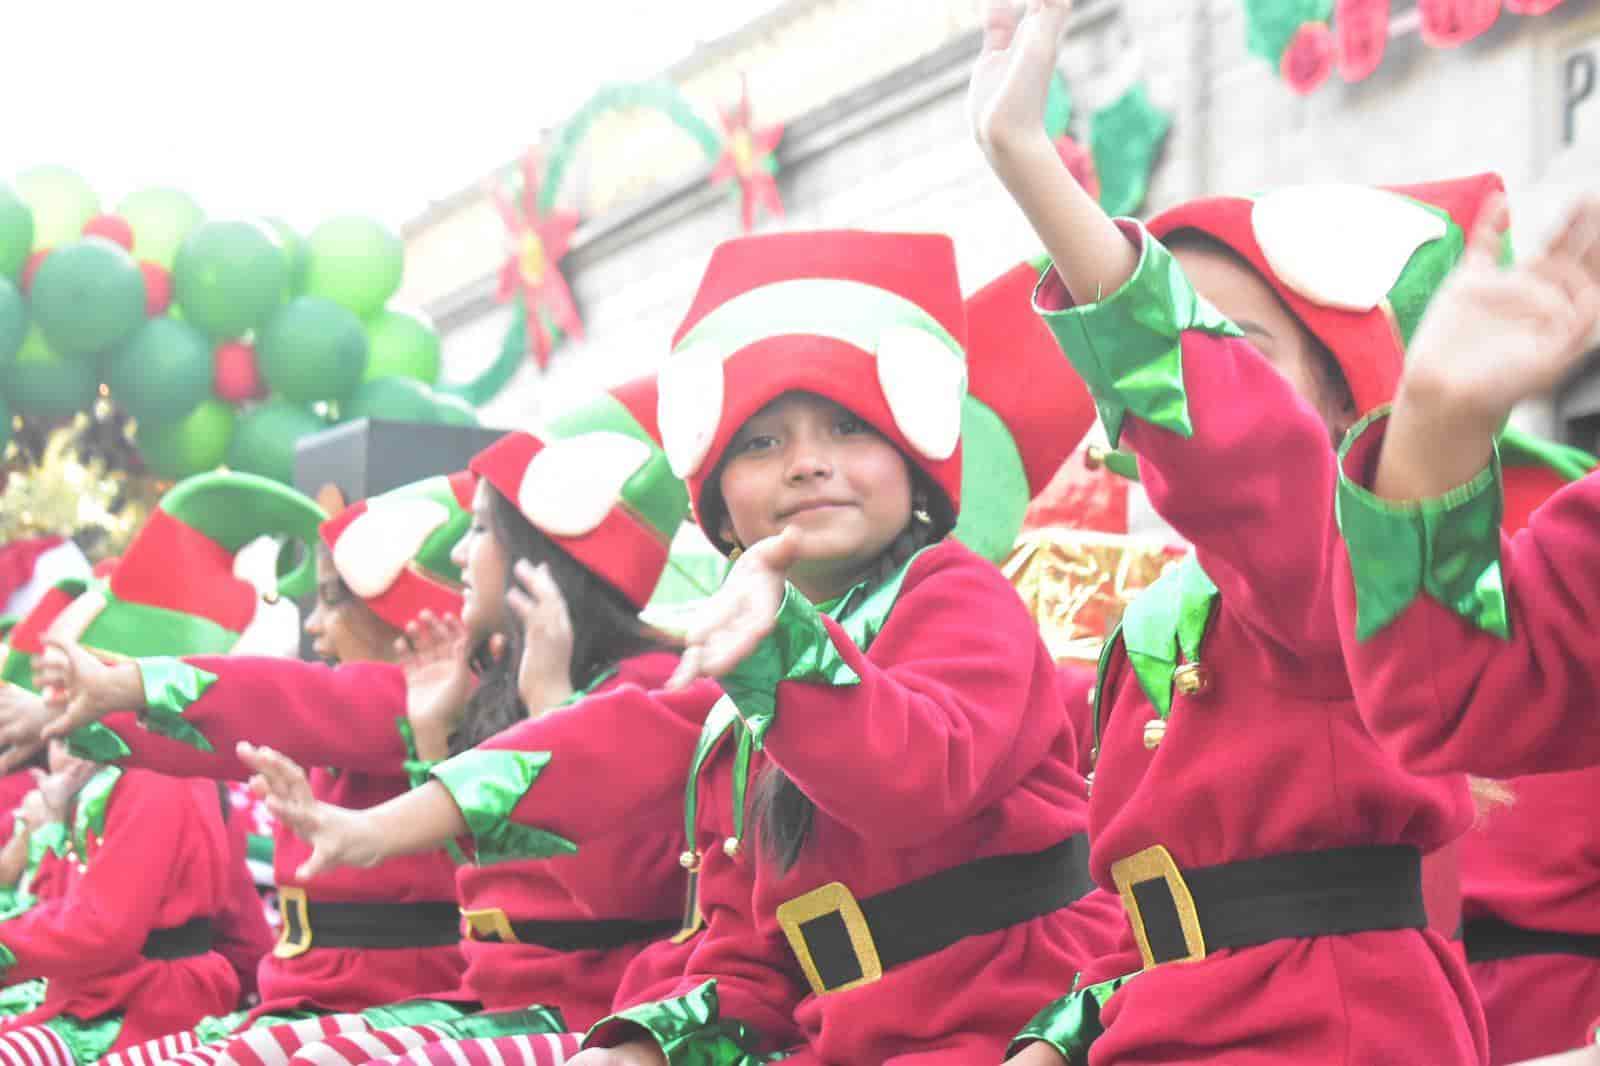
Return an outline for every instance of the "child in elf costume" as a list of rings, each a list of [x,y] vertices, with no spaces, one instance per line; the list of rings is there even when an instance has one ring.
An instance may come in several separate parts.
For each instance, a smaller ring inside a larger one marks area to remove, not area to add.
[[[271,807],[313,848],[306,872],[372,862],[471,835],[473,859],[458,876],[460,905],[471,932],[463,993],[487,1012],[460,1020],[344,1036],[300,1050],[299,1061],[353,1063],[412,1050],[413,1059],[448,1061],[491,1036],[501,1036],[505,1062],[558,1063],[577,1047],[569,1028],[589,1025],[607,1012],[620,985],[678,971],[685,949],[666,941],[681,925],[685,885],[676,802],[708,699],[704,691],[663,699],[656,693],[678,660],[665,641],[636,619],[667,564],[669,544],[689,502],[655,439],[655,383],[646,379],[555,420],[543,434],[511,433],[472,460],[479,479],[474,530],[458,549],[469,590],[464,620],[471,630],[503,623],[515,631],[503,659],[513,665],[514,688],[496,697],[515,709],[456,737],[452,758],[431,767],[431,781],[406,796],[362,812],[316,802],[298,768],[275,752],[256,750],[246,758],[261,770]],[[640,753],[625,775],[618,776],[622,746]]]
[[[702,929],[683,975],[660,988],[643,990],[590,1032],[580,1063],[759,1063],[794,1047],[791,1062],[993,1062],[1058,966],[1069,970],[1103,950],[1116,926],[1114,899],[1091,892],[1083,865],[1085,788],[1051,660],[1025,607],[996,569],[947,535],[962,503],[962,403],[967,384],[1008,425],[1027,464],[1025,495],[1046,481],[1089,424],[1088,398],[1077,413],[1054,402],[1076,384],[1026,310],[1031,271],[1008,276],[989,300],[961,301],[950,242],[941,236],[820,231],[735,240],[717,248],[662,373],[661,421],[669,457],[689,482],[701,530],[736,562],[695,625],[675,683],[716,675],[726,695],[710,710],[688,782],[684,816]]]
[[[1570,449],[1530,449],[1521,435],[1497,433],[1515,401],[1545,391],[1584,350],[1600,304],[1600,207],[1578,205],[1547,248],[1519,271],[1502,271],[1481,236],[1423,324],[1433,343],[1415,345],[1393,409],[1359,426],[1344,445],[1338,503],[1350,561],[1339,603],[1348,661],[1366,719],[1403,759],[1419,767],[1509,775],[1510,807],[1490,813],[1463,844],[1464,938],[1472,975],[1484,1005],[1494,1063],[1509,1063],[1581,1045],[1600,1012],[1600,874],[1593,859],[1595,831],[1590,799],[1599,774],[1590,737],[1598,657],[1576,630],[1595,597],[1570,556],[1595,521],[1593,460]],[[1558,490],[1552,472],[1577,483]]]
[[[1402,366],[1405,340],[1487,206],[1492,227],[1501,182],[1491,176],[1391,190],[1330,186],[1286,190],[1256,199],[1221,197],[1184,204],[1145,225],[1109,219],[1061,165],[1042,130],[1042,110],[1069,4],[1033,0],[1020,26],[1007,3],[992,3],[969,101],[975,132],[993,167],[1056,259],[1037,290],[1036,305],[1093,391],[1111,441],[1130,445],[1153,506],[1197,551],[1131,606],[1102,661],[1097,711],[1100,746],[1090,820],[1095,880],[1122,893],[1129,925],[1124,949],[1083,976],[1083,992],[1044,1012],[1020,1034],[1017,1062],[1077,1061],[1096,1034],[1092,1063],[1281,1061],[1299,1063],[1486,1062],[1484,1025],[1465,971],[1442,936],[1426,929],[1419,858],[1463,833],[1474,813],[1464,778],[1420,778],[1396,764],[1367,732],[1345,672],[1333,603],[1335,438],[1349,423],[1391,397]]]
[[[0,980],[8,984],[38,978],[48,981],[43,1002],[35,1009],[0,1024],[0,1059],[58,1066],[86,1066],[107,1054],[195,1024],[203,1015],[231,1010],[238,997],[238,982],[229,962],[212,948],[215,920],[228,898],[230,853],[214,786],[207,782],[177,780],[142,771],[83,764],[72,783],[65,819],[65,845],[59,857],[48,852],[43,862],[56,864],[47,898],[0,923]],[[70,772],[64,746],[57,744],[51,754],[52,769],[61,775]]]
[[[375,663],[336,669],[284,659],[242,656],[269,605],[232,573],[232,553],[261,524],[291,529],[311,545],[325,516],[312,501],[279,485],[238,475],[205,475],[173,489],[119,565],[109,585],[121,611],[157,615],[167,626],[117,648],[138,658],[105,668],[83,649],[101,647],[128,623],[102,615],[77,643],[53,628],[52,639],[63,638],[34,668],[66,691],[67,712],[49,728],[101,762],[143,767],[174,775],[244,779],[249,771],[232,755],[235,741],[243,736],[284,742],[287,735],[326,768],[315,771],[319,789],[354,806],[377,803],[408,788],[404,680],[400,670]],[[275,857],[283,919],[278,945],[258,970],[262,1003],[249,1015],[211,1018],[184,1043],[216,1041],[240,1026],[292,1020],[317,1029],[326,1013],[454,990],[462,969],[453,885],[454,863],[445,852],[418,856],[384,870],[381,877],[302,882],[292,876],[304,855],[293,836],[279,830]],[[443,549],[429,554],[425,537],[407,542],[402,528],[388,541],[405,545],[387,588],[363,587],[375,608],[347,596],[335,565],[311,553],[283,585],[292,592],[323,570],[318,606],[305,621],[321,652],[376,658],[391,657],[409,594],[423,606],[447,609],[459,601],[447,562],[449,544],[468,521],[456,495],[467,489],[441,478],[421,486],[398,511],[426,509],[446,530]],[[132,681],[131,692],[76,684],[78,676]],[[160,1060],[166,1044],[137,1049],[141,1060]],[[181,549],[183,565],[170,561]]]

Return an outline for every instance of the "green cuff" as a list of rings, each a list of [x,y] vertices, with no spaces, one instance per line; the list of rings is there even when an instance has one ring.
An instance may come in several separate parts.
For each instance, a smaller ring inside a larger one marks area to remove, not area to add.
[[[17,965],[16,957],[9,947],[5,943],[0,943],[0,980],[7,973]]]
[[[722,680],[722,687],[737,708],[758,750],[774,719],[777,685],[785,680],[840,686],[860,684],[858,674],[844,661],[823,622],[821,613],[794,586],[788,586],[770,634]]]
[[[1182,370],[1181,337],[1186,330],[1198,330],[1215,336],[1242,337],[1242,332],[1195,291],[1168,250],[1137,222],[1123,219],[1118,225],[1139,241],[1139,260],[1133,275],[1116,291],[1094,303],[1063,309],[1040,308],[1036,292],[1035,307],[1055,336],[1058,345],[1089,386],[1112,447],[1117,447],[1125,417],[1132,414],[1151,424],[1190,438],[1193,433]],[[1041,277],[1041,286],[1052,283],[1053,266]]]
[[[560,1010],[553,1007],[535,1005],[524,1008],[471,1014],[454,1019],[429,1023],[431,1028],[438,1030],[443,1038],[454,1040],[487,1039],[521,1035],[564,1034],[573,1031],[566,1023]]]
[[[1502,501],[1498,452],[1487,467],[1470,481],[1437,498],[1403,504],[1378,498],[1350,476],[1351,454],[1366,451],[1389,409],[1383,408],[1367,416],[1350,431],[1340,449],[1341,472],[1337,503],[1338,522],[1348,550],[1356,592],[1358,640],[1367,640],[1389,624],[1423,592],[1474,626],[1503,638],[1509,638],[1509,620],[1499,556]]]
[[[1031,1020],[1016,1036],[1006,1054],[1007,1059],[1014,1056],[1030,1043],[1041,1042],[1049,1044],[1070,1064],[1077,1066],[1087,1063],[1090,1046],[1104,1030],[1100,1020],[1101,1010],[1110,996],[1133,978],[1135,973],[1076,990],[1049,1005]]]
[[[136,660],[141,675],[146,704],[139,716],[140,721],[151,731],[208,753],[216,749],[184,716],[185,709],[202,697],[218,677],[173,657],[151,657]]]
[[[104,838],[110,800],[123,771],[114,767],[107,767],[100,770],[90,777],[77,794],[74,801],[73,824],[70,841],[80,855],[80,861],[87,862],[89,858],[91,837]]]
[[[1137,681],[1163,721],[1170,716],[1177,668],[1181,662],[1199,663],[1200,647],[1219,596],[1218,588],[1203,570],[1192,552],[1142,592],[1127,609],[1119,630]]]
[[[67,747],[70,754],[81,759],[104,764],[116,762],[131,755],[131,749],[121,736],[102,723],[96,722],[79,728],[67,737]]]
[[[635,1006],[600,1021],[588,1031],[591,1038],[603,1028],[612,1028],[618,1023],[629,1023],[643,1029],[661,1049],[669,1066],[758,1066],[785,1058],[783,1053],[764,1055],[754,1050],[760,1046],[760,1036],[754,1029],[740,1022],[721,1019],[715,979],[709,980],[682,996]]]
[[[30,868],[35,868],[43,859],[46,852],[52,852],[58,856],[64,853],[67,840],[65,824],[58,821],[52,821],[36,829],[29,838],[28,863]]]
[[[539,859],[578,852],[577,844],[552,832],[510,821],[510,816],[552,758],[550,752],[526,752],[507,750],[470,750],[435,765],[429,773],[447,789],[464,816],[477,845],[477,863],[482,866],[513,859]]]

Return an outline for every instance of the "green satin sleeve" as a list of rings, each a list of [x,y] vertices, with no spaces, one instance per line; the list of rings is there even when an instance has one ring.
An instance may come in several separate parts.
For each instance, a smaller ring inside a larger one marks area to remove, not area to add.
[[[578,852],[577,844],[550,831],[510,821],[510,817],[551,759],[551,753],[471,749],[433,766],[430,775],[445,787],[461,811],[477,846],[477,863],[482,866],[513,859],[540,859]]]
[[[100,722],[93,722],[74,731],[67,737],[67,747],[70,754],[76,757],[101,764],[114,763],[131,755],[131,749],[123,738],[116,732]]]
[[[151,657],[136,660],[141,676],[146,705],[138,717],[150,731],[209,753],[215,748],[185,716],[186,709],[200,699],[217,680],[217,676],[172,657]]]
[[[1348,551],[1355,587],[1358,640],[1368,640],[1390,623],[1424,593],[1478,629],[1508,639],[1510,629],[1500,557],[1500,522],[1503,510],[1498,451],[1487,467],[1470,481],[1437,498],[1405,503],[1381,499],[1353,479],[1346,462],[1367,434],[1379,432],[1389,409],[1383,408],[1366,417],[1351,430],[1340,449],[1341,470],[1337,502],[1338,523]]]
[[[17,960],[11,949],[4,943],[0,941],[0,980],[4,980],[6,974],[16,966]]]
[[[1216,336],[1239,337],[1244,334],[1194,290],[1169,251],[1136,221],[1119,220],[1125,233],[1139,240],[1139,259],[1133,275],[1120,288],[1095,302],[1058,310],[1039,306],[1036,291],[1035,308],[1089,388],[1113,448],[1117,446],[1124,421],[1129,414],[1188,438],[1193,432],[1182,370],[1181,335],[1193,329]],[[1040,284],[1048,281],[1054,265],[1047,267]]]
[[[780,682],[797,681],[839,686],[860,684],[858,674],[844,661],[822,621],[822,613],[791,585],[787,587],[771,633],[721,681],[725,693],[733,701],[758,750],[775,717],[776,689]]]
[[[1006,1054],[1007,1059],[1014,1056],[1030,1043],[1046,1042],[1059,1053],[1070,1066],[1084,1066],[1088,1061],[1089,1048],[1103,1031],[1099,1015],[1109,997],[1133,978],[1135,973],[1079,989],[1049,1005],[1031,1020],[1016,1036]]]
[[[591,1038],[602,1029],[614,1029],[621,1022],[641,1028],[661,1049],[669,1066],[759,1066],[786,1058],[785,1053],[762,1054],[755,1050],[760,1046],[760,1036],[754,1029],[740,1022],[721,1018],[715,980],[709,980],[682,996],[638,1005],[600,1021],[588,1032]]]

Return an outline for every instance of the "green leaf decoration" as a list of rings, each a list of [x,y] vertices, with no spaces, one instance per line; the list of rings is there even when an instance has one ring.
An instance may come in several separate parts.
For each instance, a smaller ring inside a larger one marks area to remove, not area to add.
[[[1276,68],[1289,44],[1300,27],[1307,22],[1326,22],[1331,18],[1334,0],[1243,0],[1247,31],[1247,48],[1250,53],[1268,61]]]
[[[1132,215],[1138,210],[1148,192],[1148,179],[1156,157],[1170,127],[1170,116],[1150,103],[1144,81],[1132,87],[1114,103],[1095,113],[1091,120],[1090,147],[1101,184],[1100,205],[1112,216]]]
[[[1070,88],[1059,70],[1052,75],[1045,107],[1044,123],[1047,134],[1053,142],[1066,132],[1073,112],[1073,103]]]

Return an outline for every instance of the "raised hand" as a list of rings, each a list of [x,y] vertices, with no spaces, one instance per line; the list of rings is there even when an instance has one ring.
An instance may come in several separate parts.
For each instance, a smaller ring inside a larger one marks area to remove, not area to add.
[[[44,731],[55,716],[41,697],[27,689],[5,682],[0,682],[0,750],[0,774],[11,773],[30,759],[45,745]]]
[[[635,1041],[612,1048],[595,1048],[586,1050],[568,1061],[568,1066],[666,1066],[667,1059],[657,1044],[651,1041]]]
[[[1487,462],[1491,440],[1518,401],[1548,391],[1582,360],[1600,314],[1600,199],[1589,197],[1575,205],[1546,247],[1537,255],[1510,269],[1498,266],[1499,230],[1505,220],[1503,202],[1484,210],[1468,241],[1462,260],[1434,298],[1409,347],[1405,371],[1385,441],[1375,487],[1380,495],[1401,499],[1437,496],[1471,479]]]
[[[142,680],[137,663],[105,664],[73,640],[47,635],[45,652],[34,662],[34,678],[45,701],[56,715],[41,733],[45,739],[62,738],[114,711],[136,711],[144,706]]]
[[[741,555],[716,593],[708,600],[690,624],[685,638],[686,648],[668,686],[679,689],[701,676],[722,677],[747,657],[772,630],[785,593],[788,572],[798,559],[802,539],[800,531],[791,525],[777,534],[755,543]]]
[[[1004,1066],[1065,1066],[1066,1060],[1049,1044],[1042,1041],[1034,1041],[1016,1055],[1006,1060]]]
[[[256,772],[249,782],[252,790],[264,799],[270,812],[295,834],[312,846],[312,853],[296,872],[296,878],[304,881],[341,866],[370,867],[383,860],[381,845],[360,813],[317,800],[304,770],[296,763],[272,749],[241,742],[237,747],[238,758]]]
[[[974,137],[992,159],[1027,141],[1049,146],[1043,123],[1050,82],[1055,69],[1058,45],[1072,8],[1070,0],[1028,0],[1021,18],[1012,0],[986,0],[983,45],[969,84],[968,118]]]
[[[534,715],[563,703],[572,695],[571,668],[573,637],[570,615],[564,599],[546,564],[536,567],[524,559],[518,559],[512,572],[516,583],[507,593],[506,604],[523,629],[523,651],[518,673],[518,691],[529,714]]]
[[[405,675],[407,686],[407,714],[416,740],[419,756],[427,760],[447,757],[449,740],[472,689],[473,677],[469,661],[470,649],[466,627],[457,616],[438,617],[426,610],[405,627],[404,635],[395,642],[396,661]]]

